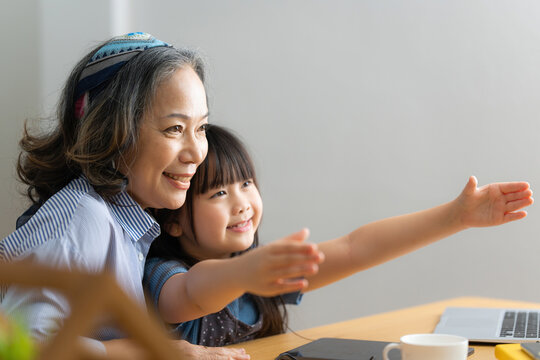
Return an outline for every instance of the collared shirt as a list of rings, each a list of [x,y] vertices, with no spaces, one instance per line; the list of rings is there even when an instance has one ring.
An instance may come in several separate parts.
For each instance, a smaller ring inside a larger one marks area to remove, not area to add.
[[[75,268],[84,271],[95,273],[106,270],[112,274],[122,289],[135,301],[145,307],[144,293],[142,286],[145,259],[151,243],[160,232],[159,226],[152,217],[139,206],[127,193],[123,192],[116,196],[113,203],[106,201],[97,194],[84,176],[72,181],[64,188],[48,199],[26,223],[0,242],[0,258],[7,261],[27,259],[49,266],[71,269]],[[69,306],[63,295],[49,289],[23,289],[10,285],[0,305],[1,310],[7,314],[15,314],[27,324],[34,338],[43,342],[58,330],[69,313]],[[111,328],[98,328],[92,337],[99,340],[106,340],[121,337],[121,333]]]

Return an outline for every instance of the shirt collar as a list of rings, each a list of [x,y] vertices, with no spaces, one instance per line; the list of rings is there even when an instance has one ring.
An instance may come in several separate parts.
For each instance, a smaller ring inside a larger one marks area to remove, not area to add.
[[[151,215],[142,209],[131,197],[131,196],[124,191],[114,196],[113,201],[108,204],[117,220],[125,231],[131,236],[133,240],[137,241],[143,237],[147,233],[154,238],[160,234],[160,226]]]
[[[125,232],[126,231],[134,241],[139,241],[147,232],[154,240],[160,233],[160,226],[150,214],[143,210],[139,204],[135,202],[127,192],[123,191],[113,197],[111,202],[106,201],[107,205],[111,210],[113,214]],[[74,186],[74,184],[86,191],[90,189],[91,185],[85,175],[81,175],[79,179],[71,183],[70,185]]]

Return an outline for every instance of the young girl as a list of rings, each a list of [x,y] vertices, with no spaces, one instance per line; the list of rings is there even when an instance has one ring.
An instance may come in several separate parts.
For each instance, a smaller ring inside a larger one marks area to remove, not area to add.
[[[297,233],[295,238],[277,241],[265,246],[258,247],[257,229],[262,215],[262,202],[258,189],[253,165],[244,147],[236,137],[223,128],[212,126],[207,130],[208,154],[192,179],[185,204],[181,209],[173,211],[161,210],[157,214],[164,233],[152,244],[148,257],[143,282],[163,319],[172,326],[179,336],[191,342],[203,345],[220,346],[283,332],[286,327],[285,303],[299,303],[301,293],[321,287],[357,272],[384,262],[469,227],[494,226],[525,217],[526,213],[518,210],[533,203],[528,183],[520,182],[491,184],[477,189],[476,178],[471,177],[463,192],[453,201],[428,210],[383,220],[362,226],[348,235],[315,245],[302,242],[308,235],[306,230]]]

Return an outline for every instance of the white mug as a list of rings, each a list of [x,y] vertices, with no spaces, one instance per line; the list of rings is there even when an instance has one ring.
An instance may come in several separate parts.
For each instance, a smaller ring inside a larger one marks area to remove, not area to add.
[[[383,353],[383,360],[388,360],[388,353],[393,349],[397,349],[401,350],[402,360],[466,360],[468,351],[468,340],[460,336],[440,334],[413,334],[402,336],[399,343],[391,343],[385,346]]]

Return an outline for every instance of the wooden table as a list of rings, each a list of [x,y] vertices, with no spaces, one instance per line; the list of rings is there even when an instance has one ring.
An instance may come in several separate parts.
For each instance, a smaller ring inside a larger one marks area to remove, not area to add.
[[[461,297],[374,315],[299,331],[298,334],[309,339],[317,339],[323,337],[330,337],[369,340],[390,341],[397,342],[404,334],[423,333],[429,333],[433,331],[444,309],[449,306],[474,307],[502,307],[525,308],[540,308],[540,303],[534,303],[518,301],[475,297]],[[251,355],[251,359],[258,360],[273,360],[280,353],[299,346],[310,341],[292,333],[283,334],[250,341],[235,345],[234,347],[242,347]],[[475,350],[474,354],[468,358],[471,360],[486,359],[494,359],[494,345],[482,345],[472,344]]]

